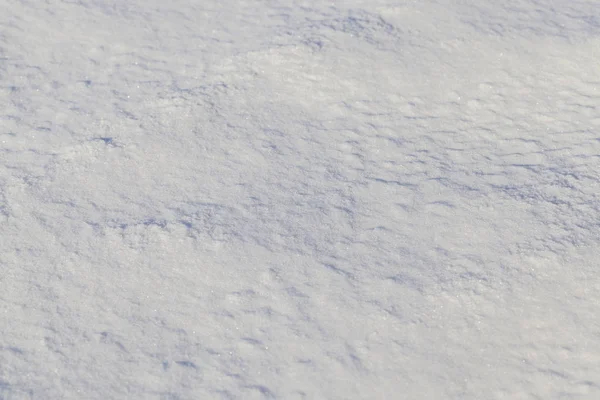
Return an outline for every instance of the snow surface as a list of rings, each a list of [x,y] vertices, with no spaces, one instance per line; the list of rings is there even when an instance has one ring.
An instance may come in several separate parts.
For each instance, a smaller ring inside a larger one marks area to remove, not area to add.
[[[351,0],[332,2],[309,0],[0,0],[0,399],[593,399],[600,397],[600,5],[597,0]]]

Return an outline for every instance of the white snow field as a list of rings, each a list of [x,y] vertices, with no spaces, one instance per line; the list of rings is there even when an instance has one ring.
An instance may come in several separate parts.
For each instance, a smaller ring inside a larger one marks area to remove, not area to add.
[[[400,399],[600,399],[600,2],[596,0],[238,0],[0,0],[0,399]]]

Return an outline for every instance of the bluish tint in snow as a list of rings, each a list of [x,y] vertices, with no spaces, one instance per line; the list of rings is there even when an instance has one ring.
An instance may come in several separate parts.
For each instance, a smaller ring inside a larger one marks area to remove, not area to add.
[[[600,399],[599,247],[600,243],[600,8],[595,0],[425,1],[204,1],[112,0],[48,1],[0,0],[0,399],[196,399],[200,398],[457,399]]]

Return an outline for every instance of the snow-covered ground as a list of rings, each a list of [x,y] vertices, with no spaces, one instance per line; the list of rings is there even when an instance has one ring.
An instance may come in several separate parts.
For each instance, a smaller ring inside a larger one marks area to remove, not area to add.
[[[600,399],[600,3],[596,0],[350,0],[329,2],[312,0],[0,0],[0,399],[530,399]]]

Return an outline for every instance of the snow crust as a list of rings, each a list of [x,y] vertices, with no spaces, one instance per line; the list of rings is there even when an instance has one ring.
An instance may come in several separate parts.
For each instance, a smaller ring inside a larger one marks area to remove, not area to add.
[[[598,399],[600,395],[600,10],[596,0],[416,1],[365,0],[319,1],[0,0],[0,399]]]

